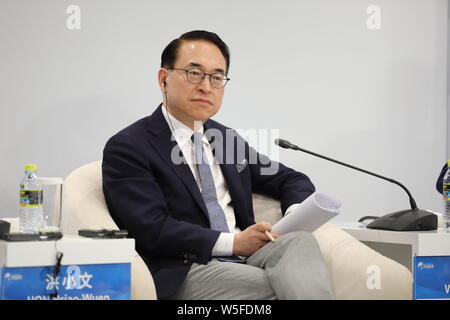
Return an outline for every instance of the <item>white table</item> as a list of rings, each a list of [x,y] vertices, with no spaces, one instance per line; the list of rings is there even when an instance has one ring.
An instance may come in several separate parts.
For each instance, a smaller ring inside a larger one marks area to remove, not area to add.
[[[59,299],[130,299],[130,293],[131,263],[134,257],[134,239],[96,239],[72,236],[65,236],[57,241],[38,241],[12,242],[0,241],[0,299],[47,299],[57,289]],[[60,272],[57,276],[53,275],[57,252],[63,252]]]
[[[364,223],[334,223],[339,227],[354,237],[385,256],[400,263],[409,269],[412,273],[416,285],[420,281],[418,271],[430,272],[434,271],[429,269],[438,269],[438,264],[445,262],[445,269],[449,269],[444,279],[438,281],[443,281],[442,288],[446,285],[450,287],[450,234],[443,229],[431,231],[407,231],[403,232],[384,230],[370,229],[365,227]],[[450,289],[449,292],[448,298],[450,299]],[[432,261],[426,263],[423,261]]]

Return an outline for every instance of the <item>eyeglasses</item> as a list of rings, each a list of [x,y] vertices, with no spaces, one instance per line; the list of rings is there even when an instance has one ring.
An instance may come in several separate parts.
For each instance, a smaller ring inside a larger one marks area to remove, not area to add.
[[[220,73],[209,74],[202,71],[202,70],[195,68],[186,69],[176,68],[170,68],[167,70],[177,70],[184,71],[186,72],[186,76],[188,81],[194,84],[198,84],[202,82],[207,74],[208,75],[210,76],[210,82],[213,87],[219,89],[225,86],[230,79],[225,76],[224,74]]]

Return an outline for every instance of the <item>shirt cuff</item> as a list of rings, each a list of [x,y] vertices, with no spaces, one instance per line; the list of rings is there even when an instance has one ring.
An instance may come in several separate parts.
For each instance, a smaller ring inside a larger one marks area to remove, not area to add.
[[[292,212],[293,211],[302,204],[298,203],[295,203],[297,204],[292,204],[292,205],[288,207],[284,215],[285,216]]]
[[[235,234],[231,233],[221,233],[218,238],[212,250],[212,256],[232,256],[233,249],[234,239]]]

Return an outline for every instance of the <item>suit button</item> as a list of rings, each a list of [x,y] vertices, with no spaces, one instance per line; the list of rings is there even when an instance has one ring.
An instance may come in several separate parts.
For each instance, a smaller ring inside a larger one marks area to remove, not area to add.
[[[197,259],[197,255],[190,253],[186,258],[190,260],[196,260]]]

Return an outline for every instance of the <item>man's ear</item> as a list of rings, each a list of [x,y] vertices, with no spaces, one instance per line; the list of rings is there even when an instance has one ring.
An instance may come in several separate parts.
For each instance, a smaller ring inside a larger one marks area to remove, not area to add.
[[[167,76],[167,69],[161,68],[158,73],[158,81],[162,92],[165,93],[166,93],[165,86],[166,88],[167,82],[166,83]]]

